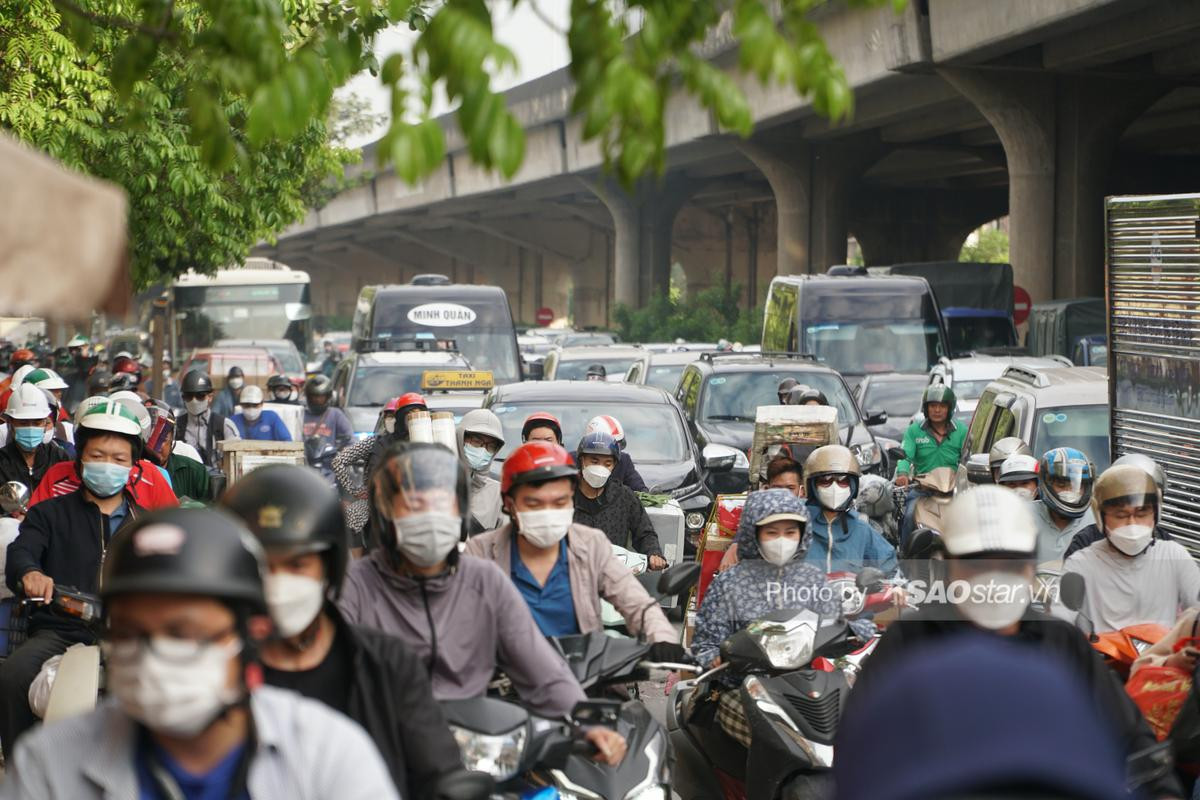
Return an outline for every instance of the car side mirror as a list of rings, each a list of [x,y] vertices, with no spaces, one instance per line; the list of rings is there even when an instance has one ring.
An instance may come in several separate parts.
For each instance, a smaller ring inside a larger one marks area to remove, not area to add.
[[[1086,593],[1086,582],[1083,576],[1074,572],[1065,572],[1059,580],[1059,595],[1064,606],[1073,611],[1079,612],[1083,606]]]
[[[495,790],[495,782],[491,775],[483,772],[463,770],[459,770],[440,777],[437,782],[434,793],[435,800],[487,800]]]
[[[889,458],[894,461],[907,460],[907,455],[902,447],[889,447],[887,451]]]
[[[736,464],[737,456],[737,451],[730,447],[722,445],[708,444],[702,450],[702,464],[705,470],[712,472],[723,472],[732,470]]]
[[[660,577],[657,586],[657,592],[660,597],[670,597],[675,596],[690,588],[698,582],[701,571],[701,565],[695,561],[682,564],[678,564],[665,570]]]
[[[886,424],[888,422],[889,416],[886,410],[877,410],[873,411],[869,411],[865,419],[865,424],[868,426],[874,426]]]
[[[864,591],[869,591],[871,588],[880,584],[884,581],[885,575],[880,569],[873,567],[865,567],[858,575],[856,579],[856,584],[858,588]]]
[[[967,460],[967,477],[969,482],[973,484],[991,484],[993,480],[990,464],[990,458],[988,453],[976,453],[970,455]]]
[[[538,361],[527,364],[525,368],[525,380],[539,381],[544,379],[544,362]]]

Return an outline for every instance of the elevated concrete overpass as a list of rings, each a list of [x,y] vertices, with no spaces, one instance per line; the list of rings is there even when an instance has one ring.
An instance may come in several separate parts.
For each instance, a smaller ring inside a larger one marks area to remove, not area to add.
[[[526,161],[510,182],[473,165],[451,117],[443,118],[449,153],[440,168],[414,188],[377,166],[373,145],[366,148],[348,189],[282,235],[277,246],[256,250],[312,272],[318,310],[347,315],[362,283],[405,281],[417,272],[443,272],[461,281],[498,283],[508,290],[515,315],[528,322],[541,305],[572,316],[577,324],[607,324],[616,303],[639,305],[669,284],[673,263],[682,266],[689,291],[722,282],[743,287],[746,304],[760,303],[772,274],[816,272],[846,260],[848,236],[856,238],[868,263],[955,258],[967,234],[986,221],[1009,214],[1013,268],[1036,300],[1102,292],[1102,197],[1107,193],[1196,190],[1200,183],[1200,5],[1192,0],[910,0],[907,11],[853,10],[832,2],[813,15],[856,93],[856,114],[847,122],[831,124],[788,89],[763,85],[739,72],[728,28],[713,32],[704,54],[734,75],[751,102],[757,130],[749,141],[727,134],[693,100],[673,97],[667,118],[668,168],[628,194],[603,177],[599,145],[583,141],[580,120],[568,114],[573,90],[565,69],[510,90],[506,100],[527,131]]]

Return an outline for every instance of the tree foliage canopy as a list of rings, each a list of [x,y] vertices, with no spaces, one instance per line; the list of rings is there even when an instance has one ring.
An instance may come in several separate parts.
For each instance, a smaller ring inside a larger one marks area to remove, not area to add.
[[[452,102],[469,154],[480,164],[511,178],[524,159],[524,130],[493,86],[493,77],[517,57],[496,41],[488,0],[0,0],[0,125],[76,168],[121,184],[131,195],[135,275],[140,284],[190,268],[211,269],[242,257],[247,247],[301,217],[310,193],[350,157],[329,144],[328,116],[335,90],[363,69],[376,73],[391,93],[391,120],[377,151],[410,183],[422,179],[441,164],[447,145],[442,125],[430,116],[438,90]],[[722,19],[728,19],[742,67],[762,80],[792,87],[823,114],[836,119],[852,112],[851,90],[808,14],[825,0],[571,0],[568,41],[575,89],[572,111],[582,116],[585,137],[600,139],[607,167],[625,184],[665,164],[664,121],[667,100],[676,91],[693,95],[727,131],[750,134],[753,120],[746,98],[729,75],[700,56],[699,47]],[[380,64],[373,51],[377,33],[397,23],[420,33],[411,53],[393,53]],[[905,0],[846,0],[852,5],[904,5]],[[516,5],[537,0],[499,0],[491,5]]]
[[[636,310],[620,304],[614,311],[614,320],[623,341],[642,342],[672,342],[679,338],[693,342],[716,342],[722,338],[745,344],[759,344],[762,331],[762,307],[747,310],[739,308],[738,302],[743,290],[735,285],[728,291],[722,286],[712,287],[684,296],[674,293],[670,296],[658,293],[645,307]]]

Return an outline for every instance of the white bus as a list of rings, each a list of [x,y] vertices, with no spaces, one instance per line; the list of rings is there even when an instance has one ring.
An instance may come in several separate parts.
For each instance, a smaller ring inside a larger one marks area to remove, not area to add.
[[[198,347],[208,347],[223,339],[255,340],[290,339],[302,355],[311,347],[311,303],[309,274],[268,259],[249,258],[244,267],[218,270],[213,276],[190,272],[179,277],[172,286],[173,325],[172,330],[172,351],[183,356]]]

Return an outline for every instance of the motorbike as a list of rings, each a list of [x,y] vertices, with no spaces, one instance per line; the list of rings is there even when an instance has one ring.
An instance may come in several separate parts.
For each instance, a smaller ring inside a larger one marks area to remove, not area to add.
[[[942,517],[957,491],[957,474],[951,467],[941,467],[916,477],[913,486],[910,507],[901,528],[900,543],[904,544],[915,530],[924,528],[940,531],[944,528]]]
[[[304,439],[305,460],[307,464],[321,473],[323,477],[333,485],[337,485],[332,466],[333,458],[337,455],[338,450],[327,436],[313,435]]]
[[[866,518],[869,524],[873,527],[890,543],[896,546],[899,542],[901,515],[896,514],[897,509],[903,509],[903,489],[898,500],[892,482],[880,476],[867,474],[862,476],[858,495],[854,501],[856,510]]]
[[[52,665],[49,660],[35,680],[30,692],[30,708],[47,723],[93,710],[102,688],[103,672],[99,645],[79,645],[68,648]],[[84,622],[98,633],[102,615],[102,605],[99,597],[64,586],[56,586],[49,605],[41,598],[26,598],[19,604],[17,620],[10,631],[10,644],[14,646],[22,641],[29,614],[34,608],[45,607],[52,613]],[[44,685],[37,687],[44,678]]]
[[[1142,654],[1166,635],[1170,629],[1155,623],[1144,623],[1127,626],[1119,630],[1097,633],[1093,621],[1082,611],[1086,590],[1085,578],[1077,573],[1068,572],[1059,577],[1058,588],[1059,596],[1064,606],[1077,614],[1076,624],[1084,628],[1093,647],[1123,682],[1128,679],[1132,663]]]
[[[653,593],[653,588],[645,582],[649,579],[657,580],[657,576],[648,573],[648,557],[635,551],[613,544],[612,548],[614,557],[628,568],[646,587],[649,592]],[[601,617],[602,623],[606,630],[610,630],[626,636],[625,621],[620,612],[603,598],[601,604]]]
[[[832,796],[833,744],[840,716],[853,681],[878,641],[876,637],[865,643],[856,638],[843,617],[823,619],[811,610],[782,610],[753,622],[721,644],[721,664],[693,679],[677,682],[667,705],[667,728],[676,759],[674,789],[689,800],[792,800]],[[691,709],[710,689],[711,680],[727,669],[746,675],[738,689],[745,713],[753,744],[748,750],[724,732],[716,722],[701,722]],[[858,586],[864,593],[877,576],[868,573]]]

